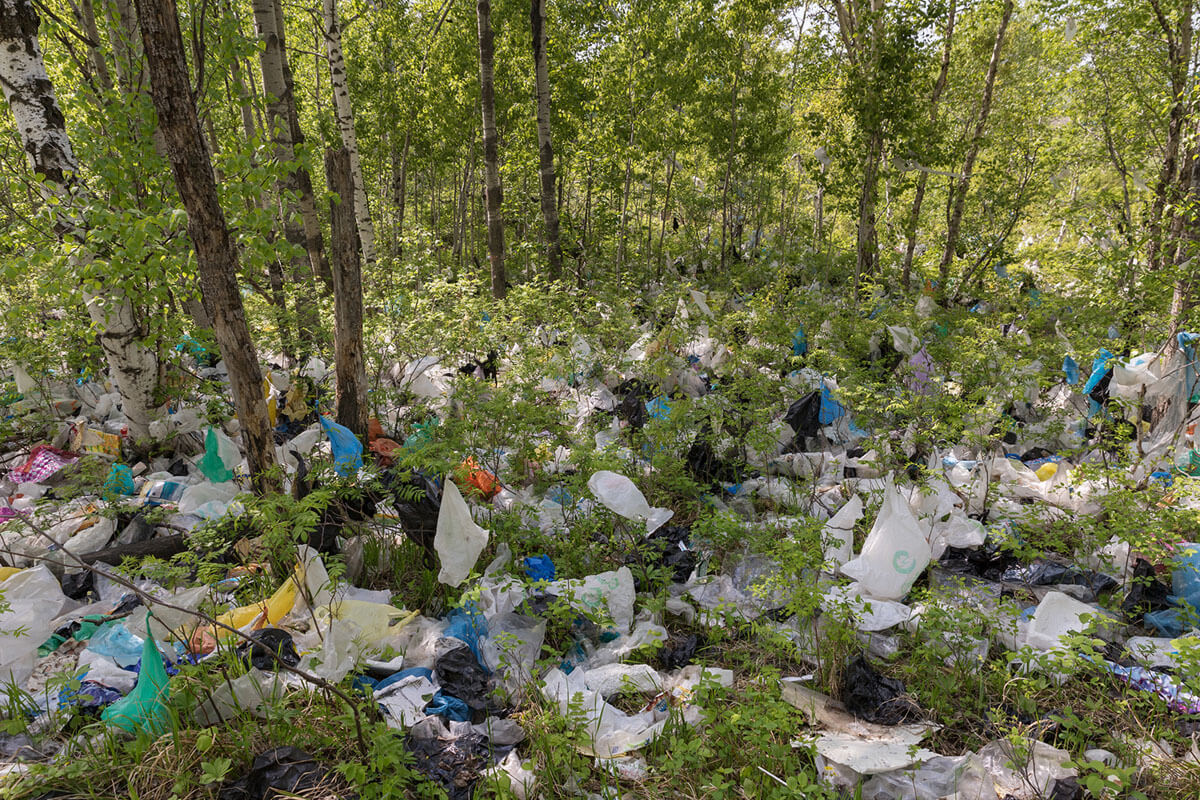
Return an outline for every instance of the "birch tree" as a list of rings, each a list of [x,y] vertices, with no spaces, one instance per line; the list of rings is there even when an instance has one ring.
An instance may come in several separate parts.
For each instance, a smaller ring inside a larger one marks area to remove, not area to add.
[[[81,177],[55,91],[46,71],[38,39],[39,18],[30,0],[0,0],[0,87],[11,110],[31,170],[43,180],[38,184],[44,200],[51,206],[56,236],[69,249],[71,260],[82,273],[95,271],[88,269],[98,255],[89,249],[86,212],[93,199]],[[123,411],[134,439],[147,437],[154,405],[153,395],[157,385],[158,369],[156,354],[142,344],[149,332],[130,298],[97,275],[79,276],[88,317],[100,332],[99,338],[113,379],[121,395]]]
[[[329,66],[335,114],[342,142],[348,153],[353,184],[353,206],[356,226],[363,259],[368,268],[376,262],[375,232],[369,209],[354,124],[354,117],[348,83],[346,63],[341,43],[341,27],[338,19],[336,0],[323,0],[324,35]]]

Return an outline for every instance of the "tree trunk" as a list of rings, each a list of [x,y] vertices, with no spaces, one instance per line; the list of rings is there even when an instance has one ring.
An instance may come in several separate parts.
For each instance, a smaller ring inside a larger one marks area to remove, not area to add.
[[[729,146],[722,189],[722,219],[720,265],[723,271],[726,266],[727,257],[726,248],[726,239],[727,231],[732,235],[732,222],[730,218],[730,208],[728,197],[734,162],[736,154],[737,128],[738,121],[737,114],[737,108],[744,51],[744,44],[739,52],[737,69],[734,78],[730,102],[730,114],[731,128]]]
[[[877,127],[870,136],[863,164],[863,183],[859,200],[859,217],[857,233],[855,288],[862,276],[874,274],[877,264],[877,241],[875,209],[878,191],[878,172],[882,155],[883,135],[882,130]]]
[[[87,249],[87,233],[79,209],[92,199],[78,177],[78,167],[69,140],[64,119],[45,68],[37,37],[40,20],[30,0],[0,0],[0,87],[13,114],[16,128],[32,171],[43,179],[38,185],[46,201],[53,204],[56,235],[61,239],[72,238],[82,246],[76,260],[85,264],[98,255]],[[148,333],[133,304],[118,290],[101,284],[97,293],[84,288],[83,295],[90,319],[101,330],[100,339],[112,377],[122,397],[122,407],[135,440],[147,438],[158,374],[156,354],[139,343]]]
[[[494,37],[490,20],[490,0],[477,0],[477,13],[483,142],[485,173],[488,253],[491,270],[491,285],[493,297],[500,300],[506,296],[507,285],[505,269],[504,224],[502,214],[502,189],[499,168],[498,143],[494,95]]]
[[[667,216],[670,210],[671,192],[672,184],[676,169],[676,152],[672,151],[668,164],[664,201],[660,218],[660,230],[658,240],[657,274],[660,280],[664,264],[665,256],[663,248],[664,237],[667,225]]]
[[[341,33],[337,15],[336,0],[324,0],[325,41],[329,64],[335,113],[343,144],[349,154],[351,174],[353,181],[355,219],[363,260],[368,267],[375,263],[376,257],[374,228],[369,210],[354,125],[353,110],[349,91],[346,65],[341,45]]]
[[[366,378],[363,355],[363,291],[356,239],[358,217],[354,209],[355,190],[348,148],[326,150],[325,167],[330,189],[341,201],[331,199],[331,246],[334,287],[335,319],[336,411],[337,421],[363,439],[367,434],[368,412],[366,393]]]
[[[138,0],[138,14],[155,108],[166,143],[176,184],[188,214],[188,230],[195,249],[202,288],[214,313],[214,331],[228,370],[252,478],[256,491],[265,492],[277,488],[270,471],[274,464],[274,445],[262,391],[263,377],[247,324],[237,281],[238,255],[219,203],[214,173],[202,134],[190,88],[175,0]]]
[[[536,122],[538,142],[541,209],[544,220],[550,278],[556,280],[561,277],[561,250],[559,238],[559,214],[555,194],[555,168],[550,126],[551,118],[551,91],[548,72],[547,38],[545,30],[545,0],[531,0],[531,24],[536,86]]]
[[[957,186],[954,191],[954,202],[948,222],[945,246],[939,266],[939,278],[938,297],[947,298],[950,267],[955,256],[966,199],[975,162],[981,147],[986,124],[991,108],[995,83],[1007,28],[1013,12],[1014,0],[1005,0],[986,77],[979,115],[972,135]]]
[[[273,0],[255,0],[252,4],[257,35],[263,45],[260,61],[264,93],[266,97],[268,134],[274,145],[276,160],[281,163],[294,163],[295,155],[289,108],[294,103],[290,83],[285,72],[286,55],[278,27]],[[307,170],[296,168],[287,171],[276,183],[285,238],[297,250],[290,263],[290,276],[296,295],[296,309],[300,346],[307,349],[312,347],[316,337],[318,324],[314,299],[306,288],[311,287],[321,256],[311,251],[301,213],[299,197],[305,194],[300,181],[301,171],[307,178]],[[311,200],[311,181],[307,193]]]
[[[403,253],[403,229],[405,217],[405,203],[407,192],[407,174],[411,135],[411,124],[410,129],[405,132],[403,147],[398,160],[394,146],[391,155],[392,166],[394,179],[393,187],[396,210],[396,254],[399,258]]]
[[[916,243],[916,235],[929,174],[923,170],[918,172],[916,189],[906,229],[906,245],[901,284],[906,291],[909,287],[911,280],[911,269]],[[935,83],[930,99],[931,134],[933,132],[939,117],[938,110],[940,97],[946,85],[951,57],[951,51],[956,11],[956,0],[951,0],[944,37],[944,45],[939,75]]]
[[[623,270],[627,237],[627,225],[628,205],[631,185],[633,148],[635,129],[635,118],[631,95],[630,128],[626,153],[624,179],[621,205],[620,222],[620,232],[617,255],[617,271]]]
[[[1163,217],[1179,198],[1178,189],[1188,184],[1188,176],[1180,174],[1179,153],[1190,102],[1188,87],[1193,33],[1193,4],[1187,1],[1181,10],[1178,27],[1172,26],[1163,13],[1160,5],[1152,0],[1154,11],[1168,45],[1168,68],[1172,97],[1162,165],[1147,223],[1147,254],[1149,271],[1157,270],[1168,261],[1162,250],[1164,245]]]
[[[304,245],[307,252],[311,269],[305,276],[307,287],[315,277],[319,277],[328,292],[332,293],[332,277],[329,263],[324,251],[320,218],[317,212],[313,187],[309,169],[302,165],[295,170],[295,178],[299,193],[297,201],[304,232]],[[302,149],[305,142],[305,137],[300,123],[299,106],[294,88],[293,76],[287,54],[285,18],[281,0],[274,0],[273,4],[283,74],[290,143],[294,151]],[[313,331],[319,330],[319,318],[316,305],[310,303],[301,316],[301,323],[311,325]],[[315,83],[319,85],[320,73],[318,68]]]
[[[1186,316],[1195,305],[1196,277],[1200,270],[1196,266],[1196,261],[1200,254],[1200,125],[1195,125],[1192,143],[1187,154],[1179,183],[1178,195],[1180,199],[1172,227],[1174,238],[1173,246],[1176,277],[1170,312],[1172,331],[1181,330]]]

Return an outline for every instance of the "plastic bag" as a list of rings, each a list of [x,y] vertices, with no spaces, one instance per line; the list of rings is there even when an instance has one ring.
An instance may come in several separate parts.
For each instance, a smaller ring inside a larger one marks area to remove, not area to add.
[[[1030,625],[1028,635],[1028,644],[1036,649],[1051,650],[1060,647],[1065,636],[1082,631],[1087,627],[1082,618],[1085,615],[1101,615],[1100,611],[1062,592],[1049,592],[1038,605]]]
[[[118,464],[113,464],[106,478],[102,491],[104,499],[113,500],[120,496],[130,496],[135,494],[136,490],[131,469],[128,465]]]
[[[100,717],[111,725],[133,733],[144,731],[156,734],[164,733],[171,726],[171,716],[166,704],[169,694],[169,679],[152,632],[144,643],[138,682],[131,693],[105,709]]]
[[[444,484],[435,537],[433,543],[441,564],[438,581],[451,586],[458,586],[466,579],[488,541],[488,532],[476,524],[471,516],[470,511],[456,484],[447,478]]]
[[[0,684],[15,682],[19,688],[29,679],[36,661],[38,648],[54,631],[53,621],[67,601],[56,578],[44,564],[18,571],[0,583],[0,596],[9,608],[0,614]]]
[[[232,480],[234,475],[234,469],[240,461],[240,453],[235,443],[224,434],[211,425],[206,435],[205,454],[199,461],[197,465],[202,474],[213,483],[222,483]]]
[[[363,467],[362,456],[363,449],[361,441],[347,428],[331,420],[326,415],[320,415],[320,423],[330,439],[335,471],[340,476],[345,477],[357,473]]]
[[[824,547],[823,558],[826,565],[835,570],[851,559],[853,555],[853,534],[855,525],[863,515],[863,504],[861,498],[855,494],[825,525],[823,532]]]
[[[841,567],[843,575],[858,581],[869,596],[894,600],[902,599],[929,563],[931,556],[931,549],[906,500],[889,480],[885,487],[883,504],[859,556]]]
[[[588,482],[588,487],[602,504],[618,515],[628,519],[642,520],[646,523],[647,533],[652,533],[672,518],[674,512],[668,509],[651,507],[635,484],[629,478],[614,472],[603,470],[593,474]]]
[[[220,518],[227,512],[231,503],[240,492],[240,488],[232,482],[216,484],[206,482],[187,487],[179,497],[178,509],[181,514],[192,514],[208,519]]]

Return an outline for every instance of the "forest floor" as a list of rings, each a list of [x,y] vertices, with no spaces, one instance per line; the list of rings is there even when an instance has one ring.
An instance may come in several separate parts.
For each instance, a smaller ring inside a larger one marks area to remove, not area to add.
[[[468,317],[455,329],[376,353],[375,420],[365,443],[318,418],[335,380],[319,359],[289,369],[265,358],[285,494],[250,496],[220,367],[185,354],[177,394],[149,444],[121,439],[121,411],[104,382],[18,376],[10,388],[0,568],[0,672],[11,680],[0,720],[0,798],[201,798],[542,797],[1169,798],[1200,797],[1200,640],[1193,628],[1200,592],[1188,543],[1200,540],[1196,339],[1184,335],[1116,341],[1088,314],[1065,314],[1052,296],[943,312],[926,299],[852,307],[830,290],[793,287],[781,293],[663,292],[651,308],[598,304],[594,312]]]

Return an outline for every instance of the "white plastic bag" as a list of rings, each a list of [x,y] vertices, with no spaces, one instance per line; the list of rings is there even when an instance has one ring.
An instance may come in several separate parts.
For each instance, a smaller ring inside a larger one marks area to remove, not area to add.
[[[0,596],[9,609],[0,614],[0,686],[12,682],[22,688],[30,676],[38,657],[37,649],[55,630],[54,621],[67,601],[58,581],[44,563],[34,567],[17,572],[0,583]]]
[[[858,581],[866,595],[883,599],[898,600],[904,597],[931,560],[931,549],[906,500],[889,480],[885,487],[883,505],[858,557],[842,566],[841,573]]]
[[[672,518],[674,512],[668,509],[651,507],[635,484],[629,478],[614,472],[603,470],[593,474],[588,482],[588,487],[601,503],[615,513],[627,519],[641,520],[645,522],[648,533],[652,533]]]
[[[488,541],[488,532],[474,522],[467,504],[455,483],[448,476],[445,481],[434,541],[434,546],[441,564],[438,580],[450,586],[458,586],[466,579]]]
[[[233,481],[217,484],[205,482],[186,488],[178,503],[179,512],[183,514],[193,514],[208,519],[218,518],[227,512],[230,504],[241,490]]]
[[[863,504],[859,495],[854,495],[825,525],[823,531],[824,548],[823,559],[826,565],[835,570],[850,560],[853,555],[853,531],[856,524],[863,514]]]

